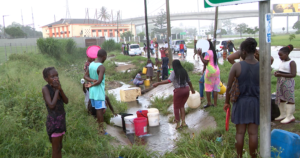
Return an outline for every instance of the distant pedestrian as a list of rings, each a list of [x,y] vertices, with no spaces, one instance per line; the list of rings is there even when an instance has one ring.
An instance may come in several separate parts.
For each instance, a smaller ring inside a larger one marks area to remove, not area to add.
[[[166,57],[165,51],[167,50],[163,47],[162,47],[159,49],[161,54],[161,59],[164,57]]]
[[[294,78],[296,77],[297,73],[297,67],[296,62],[289,57],[290,52],[294,49],[293,45],[289,45],[285,47],[282,47],[279,51],[278,55],[282,62],[279,66],[279,70],[274,73],[275,77],[277,77],[277,87],[276,100],[278,103],[280,111],[280,116],[274,119],[277,120],[283,120],[280,122],[285,124],[288,123],[295,121],[295,116],[294,118],[293,114],[295,111],[295,82]]]
[[[158,58],[158,48],[159,46],[157,41],[155,41],[155,45],[153,46],[155,46],[155,50],[156,58]]]
[[[151,60],[152,59],[148,59],[146,66],[147,70],[147,72],[146,75],[148,79],[149,77],[151,82],[152,81],[153,73],[154,64],[153,63]]]
[[[184,42],[182,41],[180,45],[180,51],[181,55],[185,58],[184,51]]]
[[[175,118],[175,122],[177,123],[176,129],[183,127],[187,127],[187,125],[185,121],[185,110],[184,106],[189,96],[189,91],[190,91],[194,94],[195,92],[187,72],[182,66],[179,60],[173,60],[172,64],[174,71],[172,71],[168,80],[165,80],[161,82],[155,83],[154,82],[153,87],[156,87],[163,84],[167,84],[172,82],[174,87],[173,106]],[[180,121],[181,119],[181,123],[180,125]]]
[[[122,52],[124,55],[124,43],[122,43]]]
[[[168,43],[169,42],[165,41],[164,48],[167,49],[168,49]]]
[[[194,52],[193,59],[195,59],[195,56],[198,55],[197,50],[196,46],[197,42],[197,40],[194,40]],[[198,56],[198,60],[199,60],[199,56]]]
[[[64,107],[64,103],[68,105],[68,99],[64,92],[62,88],[59,80],[58,73],[55,69],[54,67],[48,67],[43,70],[43,77],[48,84],[46,85],[42,88],[43,98],[45,102],[48,113],[46,124],[46,128],[50,141],[52,144],[52,157],[56,158],[57,157],[62,157],[62,152],[61,154],[63,135],[65,134],[66,130],[66,117],[65,119],[66,113]]]
[[[154,60],[156,61],[155,64],[157,68],[157,82],[159,82],[160,76],[160,74],[162,70],[162,62],[157,58]]]
[[[141,76],[142,72],[141,70],[139,71],[138,71],[137,75],[134,77],[133,84],[137,86],[145,84],[144,83],[144,81]]]
[[[230,39],[227,43],[227,47],[229,55],[233,54],[234,50],[233,52],[233,49],[237,50],[231,40]]]
[[[168,73],[169,65],[168,50],[166,50],[166,55],[165,53],[166,56],[162,58],[162,80],[164,80],[168,78]]]

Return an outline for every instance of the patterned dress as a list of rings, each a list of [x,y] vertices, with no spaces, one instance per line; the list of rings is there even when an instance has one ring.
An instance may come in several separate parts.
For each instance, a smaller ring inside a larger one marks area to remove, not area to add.
[[[65,116],[66,114],[64,108],[64,104],[62,99],[58,99],[54,109],[50,109],[46,102],[45,103],[48,113],[46,124],[47,133],[51,143],[51,135],[54,133],[61,133],[66,132],[66,123]],[[50,94],[51,100],[54,98],[55,92],[53,88],[48,84],[46,86],[48,89]],[[60,98],[62,98],[61,96],[60,94]]]
[[[214,55],[212,50],[208,50],[205,54],[205,55],[204,59],[209,61],[208,65],[206,66],[205,75],[205,91],[208,92],[219,92],[220,90],[220,71],[217,63],[214,63]]]

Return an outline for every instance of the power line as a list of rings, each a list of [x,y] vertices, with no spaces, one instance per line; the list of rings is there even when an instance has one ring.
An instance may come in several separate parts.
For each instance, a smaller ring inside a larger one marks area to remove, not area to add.
[[[164,6],[165,6],[165,3],[161,5],[161,6],[154,10],[150,13],[148,14],[151,14],[159,9]]]

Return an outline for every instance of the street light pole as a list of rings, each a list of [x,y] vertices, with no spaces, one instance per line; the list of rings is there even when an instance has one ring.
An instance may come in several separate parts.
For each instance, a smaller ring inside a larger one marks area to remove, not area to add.
[[[216,34],[218,22],[218,5],[215,9],[215,15],[214,30],[214,34],[213,41],[214,47],[216,50]]]
[[[4,17],[9,15],[3,15],[3,30],[4,34],[3,35],[5,39],[5,22]]]
[[[260,90],[260,154],[262,158],[267,158],[271,157],[271,112],[270,114],[271,108],[271,65],[271,51],[270,40],[268,44],[267,41],[267,34],[271,31],[266,29],[266,14],[270,13],[270,1],[261,1],[263,2],[259,2],[259,50],[260,58],[259,62]],[[269,35],[268,38],[270,38]]]
[[[146,45],[147,49],[147,56],[149,60],[150,58],[150,52],[149,41],[148,26],[147,10],[147,0],[144,0],[145,15],[145,19],[146,33],[147,47]]]
[[[169,0],[166,0],[166,4],[167,18],[167,31],[168,37],[167,35],[168,49],[169,57],[169,61],[172,63],[173,59],[172,53],[170,48],[172,37],[171,38],[171,33],[170,18],[170,11],[169,4]],[[171,65],[173,64],[171,64],[169,65],[172,67]]]

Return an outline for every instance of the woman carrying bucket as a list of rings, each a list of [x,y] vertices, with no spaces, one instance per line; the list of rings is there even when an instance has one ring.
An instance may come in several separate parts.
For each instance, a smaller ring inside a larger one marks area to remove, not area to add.
[[[154,82],[153,87],[157,87],[158,85],[171,83],[172,82],[175,89],[174,90],[173,103],[174,109],[175,121],[177,124],[176,129],[178,129],[182,127],[187,127],[187,125],[185,122],[185,111],[184,106],[189,96],[189,89],[194,94],[195,92],[193,88],[192,84],[186,70],[183,68],[179,60],[174,60],[172,63],[173,69],[168,80],[165,80],[161,82],[155,83]],[[180,114],[182,122],[180,126],[180,121],[179,112]]]

